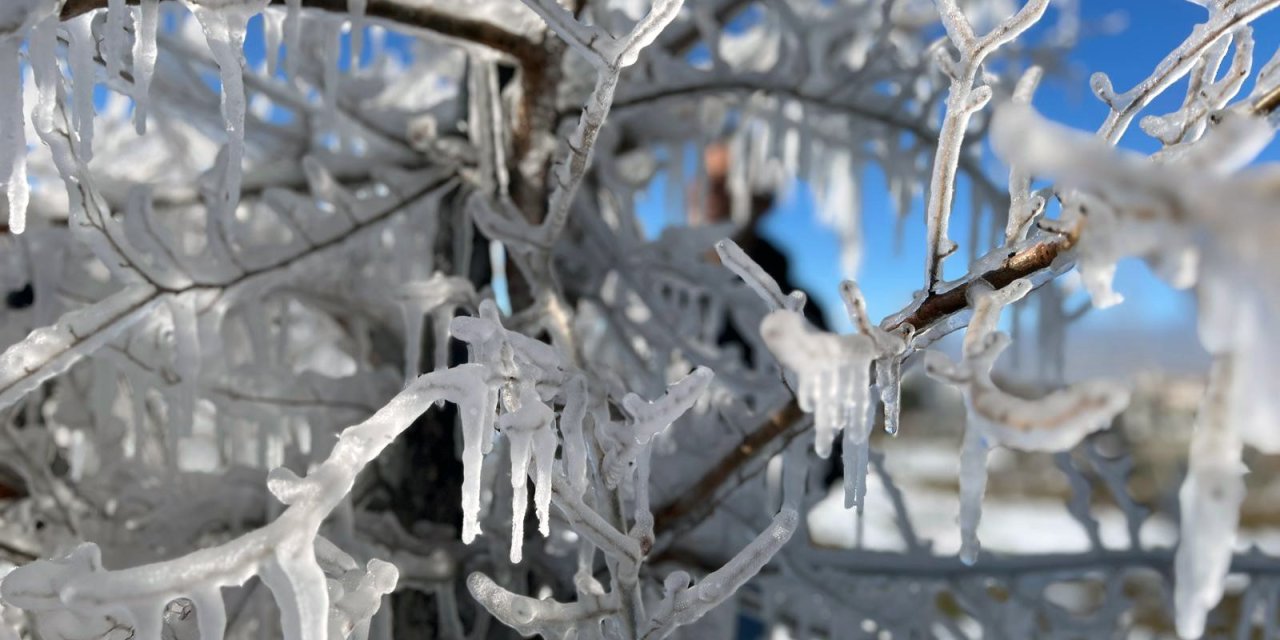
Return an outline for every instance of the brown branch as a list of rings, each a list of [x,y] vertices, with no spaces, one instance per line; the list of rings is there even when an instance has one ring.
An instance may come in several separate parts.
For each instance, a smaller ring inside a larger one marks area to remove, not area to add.
[[[782,446],[808,429],[800,427],[801,410],[793,401],[749,434],[678,498],[657,510],[655,517],[655,531],[659,533],[684,531],[695,527],[711,513],[724,496],[723,486],[738,476],[742,469],[759,456],[779,450],[774,440],[782,439]],[[910,314],[886,328],[892,332],[906,323],[915,328],[917,334],[945,322],[952,316],[967,308],[967,290],[980,279],[999,289],[1018,279],[1031,276],[1052,266],[1056,259],[1075,244],[1076,234],[1060,235],[1011,253],[999,266],[955,287],[928,295]],[[957,324],[949,330],[961,328]]]
[[[467,18],[400,0],[369,0],[366,13],[369,17],[385,20],[410,27],[428,30],[448,37],[480,44],[510,55],[524,64],[542,60],[542,47],[541,43],[504,29],[494,23]],[[66,0],[60,18],[66,20],[93,10],[106,7],[108,0]],[[303,0],[303,7],[343,13],[348,11],[347,0]],[[126,0],[131,4],[137,4],[139,0]],[[272,0],[276,4],[283,4],[283,0]]]
[[[655,532],[689,529],[715,510],[722,496],[717,498],[721,488],[752,460],[767,452],[774,452],[779,448],[772,445],[774,440],[784,438],[784,444],[806,430],[800,427],[803,414],[796,402],[792,401],[783,408],[770,416],[766,422],[745,437],[691,487],[673,502],[667,504],[655,512]]]
[[[991,270],[958,286],[929,295],[906,317],[884,328],[892,332],[905,325],[910,325],[919,334],[967,308],[967,293],[970,287],[979,281],[985,281],[995,288],[999,289],[1021,278],[1025,278],[1050,267],[1057,258],[1074,245],[1075,238],[1071,236],[1060,236],[1055,239],[1038,243],[1010,254],[999,267]]]

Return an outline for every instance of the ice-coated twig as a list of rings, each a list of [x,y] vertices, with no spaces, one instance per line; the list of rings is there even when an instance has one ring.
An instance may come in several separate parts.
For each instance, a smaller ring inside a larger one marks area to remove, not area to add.
[[[699,367],[685,377],[669,386],[665,394],[656,400],[647,401],[635,394],[628,394],[623,400],[623,407],[628,415],[628,420],[611,434],[618,440],[617,447],[607,450],[603,468],[607,487],[617,488],[624,478],[629,477],[641,450],[650,444],[654,436],[664,431],[682,415],[690,409],[710,384],[713,374],[707,367]]]
[[[1219,39],[1204,55],[1190,73],[1187,94],[1182,106],[1175,112],[1161,116],[1148,116],[1141,119],[1139,123],[1142,130],[1167,146],[1194,141],[1201,136],[1213,112],[1222,108],[1238,94],[1251,71],[1254,55],[1254,40],[1251,28],[1243,26],[1233,35]],[[1229,68],[1222,78],[1218,79],[1220,68],[1229,47],[1234,42],[1235,48]]]
[[[83,358],[111,340],[150,312],[163,297],[150,287],[140,285],[127,288],[85,308],[65,314],[56,324],[34,330],[24,339],[8,347],[0,356],[0,408],[11,406],[40,384],[62,373]]]
[[[1233,418],[1234,363],[1230,356],[1220,356],[1215,359],[1190,445],[1188,472],[1179,493],[1181,536],[1175,559],[1175,605],[1178,635],[1186,639],[1199,638],[1203,634],[1207,614],[1221,599],[1235,544],[1241,506],[1245,493],[1244,475],[1247,470],[1242,461],[1243,445]]]
[[[578,53],[598,67],[604,66],[608,64],[598,43],[602,43],[612,39],[609,34],[595,26],[582,23],[557,0],[522,0],[524,4],[538,14],[555,33]]]
[[[256,574],[275,595],[286,640],[326,640],[331,602],[315,552],[316,537],[322,523],[350,492],[357,474],[435,401],[442,398],[462,405],[463,422],[479,421],[474,400],[484,397],[489,375],[485,366],[470,364],[422,376],[366,421],[344,430],[326,460],[302,478],[285,468],[277,468],[268,475],[268,488],[287,508],[272,523],[217,546],[202,549],[171,560],[119,570],[102,570],[100,563],[90,563],[86,570],[69,574],[58,569],[58,563],[38,562],[12,571],[0,586],[5,601],[24,606],[41,606],[53,601],[82,610],[126,614],[140,640],[158,640],[163,609],[174,598],[187,597],[195,602],[200,617],[202,638],[220,638],[225,619],[220,589],[240,585]],[[377,582],[384,584],[392,575],[379,570]],[[87,551],[96,555],[96,546]]]
[[[1068,210],[1078,216],[1086,209],[1088,218],[1080,235],[1078,264],[1085,284],[1098,308],[1114,304],[1123,299],[1110,289],[1118,260],[1131,256],[1144,258],[1172,285],[1181,289],[1196,283],[1196,264],[1203,239],[1221,235],[1233,235],[1222,211],[1223,202],[1232,202],[1233,215],[1253,215],[1258,206],[1249,188],[1216,177],[1236,171],[1256,157],[1275,135],[1263,117],[1232,112],[1194,144],[1181,146],[1176,154],[1165,155],[1159,164],[1137,154],[1113,150],[1105,141],[1046,121],[1027,106],[1011,104],[999,108],[992,125],[992,141],[998,155],[1038,175],[1059,181],[1060,187],[1087,190],[1070,198]],[[1209,235],[1198,234],[1195,230],[1208,227]]]
[[[985,85],[974,86],[985,59],[998,48],[1016,38],[1037,22],[1047,9],[1048,0],[1030,0],[1016,13],[996,26],[988,33],[980,37],[976,36],[968,19],[955,0],[937,0],[937,5],[949,38],[958,51],[959,60],[952,59],[945,50],[939,49],[938,61],[951,81],[930,182],[926,214],[927,237],[926,248],[926,290],[932,292],[943,279],[942,261],[956,250],[956,244],[949,239],[947,231],[963,141],[972,115],[983,108],[991,98],[992,89]]]
[[[616,592],[592,596],[580,594],[577,601],[570,603],[562,603],[549,599],[536,599],[516,594],[501,586],[482,573],[477,572],[470,575],[467,580],[467,586],[472,595],[488,612],[513,629],[526,636],[539,635],[550,640],[568,640],[597,637],[599,632],[598,626],[603,619],[620,613]],[[591,625],[597,626],[596,633],[590,633],[587,629]]]
[[[690,585],[690,576],[682,571],[673,572],[665,578],[663,599],[657,605],[647,628],[641,636],[642,640],[657,640],[669,636],[676,628],[695,622],[724,601],[758,573],[789,540],[800,524],[800,515],[794,506],[786,505],[777,514],[770,525],[722,567],[706,575],[694,585]]]
[[[1008,335],[996,329],[1002,309],[1024,297],[1031,289],[1031,283],[1024,279],[997,290],[982,282],[969,288],[969,299],[973,312],[962,346],[963,357],[960,363],[953,363],[940,352],[928,352],[924,367],[931,377],[954,386],[963,393],[966,409],[966,424],[960,464],[960,524],[962,532],[961,560],[973,564],[978,556],[977,529],[987,477],[986,465],[989,449],[1000,445],[1024,451],[1061,451],[1069,449],[1090,433],[1106,427],[1128,403],[1130,393],[1123,385],[1103,380],[1080,382],[1033,400],[1012,395],[997,387],[991,379],[996,360],[1009,343]]]
[[[1153,73],[1123,94],[1116,93],[1108,76],[1101,72],[1095,73],[1089,80],[1095,94],[1112,109],[1097,135],[1110,144],[1118,143],[1136,115],[1159,95],[1191,71],[1211,48],[1222,38],[1270,11],[1280,6],[1280,0],[1240,0],[1235,2],[1211,4],[1208,22],[1197,26],[1185,41],[1167,55],[1157,66]]]
[[[1006,224],[1004,246],[1012,246],[1026,239],[1035,219],[1045,208],[1045,197],[1031,193],[1031,176],[1029,172],[1017,164],[1011,164],[1009,179],[1010,203]],[[1015,87],[1012,99],[1015,103],[1029,105],[1032,97],[1043,75],[1043,69],[1033,66],[1022,75]]]
[[[807,297],[802,291],[796,290],[784,295],[774,278],[749,256],[736,243],[729,239],[724,239],[716,242],[715,249],[723,264],[746,283],[772,310],[785,309],[798,312],[802,310],[806,302]]]
[[[577,126],[568,139],[568,155],[557,164],[552,173],[553,186],[545,219],[537,230],[537,243],[548,248],[554,243],[566,224],[574,197],[590,165],[592,153],[599,133],[611,109],[621,70],[635,63],[642,49],[653,42],[665,27],[679,14],[684,0],[654,0],[649,11],[625,37],[616,40],[596,28],[586,26],[554,0],[523,0],[526,4],[539,13],[558,34],[586,57],[597,69],[595,85],[585,105]]]

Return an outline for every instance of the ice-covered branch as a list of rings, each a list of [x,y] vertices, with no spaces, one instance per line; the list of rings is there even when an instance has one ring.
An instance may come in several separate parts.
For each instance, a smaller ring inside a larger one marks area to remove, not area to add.
[[[582,637],[589,638],[598,637],[600,623],[603,619],[620,613],[616,593],[588,596],[571,603],[562,603],[547,599],[537,599],[519,595],[504,588],[482,573],[473,573],[467,580],[467,586],[472,595],[494,616],[516,631],[527,636],[537,635],[554,640],[569,640]],[[588,631],[594,624],[596,632]]]
[[[690,576],[681,570],[668,575],[664,582],[663,600],[658,604],[641,639],[656,640],[669,636],[677,627],[693,623],[723,602],[757,574],[790,539],[800,523],[800,515],[793,506],[784,506],[774,518],[771,524],[723,566],[705,576],[695,584],[690,585]]]
[[[732,240],[725,239],[716,243],[715,248],[723,264],[746,283],[772,310],[785,309],[797,312],[803,311],[807,296],[801,291],[796,290],[787,294],[783,293],[775,280],[758,264],[753,260]]]
[[[268,488],[288,508],[270,524],[215,547],[206,548],[172,560],[120,570],[103,570],[99,562],[91,562],[74,573],[61,570],[62,563],[35,563],[13,571],[2,583],[4,601],[31,608],[76,607],[79,611],[124,614],[141,640],[160,639],[162,613],[170,600],[185,596],[196,604],[203,638],[221,637],[226,617],[220,589],[241,584],[258,575],[276,596],[286,640],[320,640],[327,639],[330,601],[323,573],[316,559],[316,539],[320,526],[351,490],[357,474],[433,403],[442,398],[461,404],[464,422],[481,420],[476,401],[486,395],[489,373],[482,365],[463,365],[453,369],[425,374],[364,422],[344,431],[326,460],[302,478],[285,468],[274,469],[268,478]],[[379,585],[395,574],[379,570]],[[96,548],[90,547],[84,552],[96,557]]]
[[[1208,21],[1196,27],[1185,41],[1167,55],[1157,66],[1154,73],[1123,94],[1116,93],[1108,76],[1100,72],[1093,75],[1090,82],[1096,95],[1112,109],[1098,132],[1099,137],[1111,144],[1118,142],[1136,115],[1159,95],[1199,65],[1204,57],[1220,40],[1280,5],[1280,0],[1242,0],[1237,2],[1211,3]]]
[[[10,346],[0,356],[0,408],[11,406],[42,383],[64,372],[77,362],[113,339],[156,307],[163,296],[150,287],[140,285],[127,288],[85,308],[65,314],[56,324],[34,330],[25,339]]]
[[[960,556],[967,563],[976,562],[978,555],[977,529],[987,478],[986,463],[989,450],[1000,445],[1025,451],[1060,451],[1069,449],[1090,433],[1106,427],[1128,403],[1129,393],[1122,385],[1107,381],[1089,381],[1075,384],[1034,400],[1017,397],[997,387],[991,377],[996,360],[1009,343],[1008,335],[996,330],[1002,310],[1027,294],[1032,286],[1028,280],[1018,280],[999,290],[981,285],[969,288],[970,305],[974,310],[963,343],[963,357],[960,363],[952,363],[941,353],[929,351],[925,370],[934,378],[957,387],[965,397],[966,427],[960,463],[960,478],[962,545]]]
[[[1043,210],[1046,204],[1044,196],[1031,193],[1031,174],[1017,164],[1011,164],[1009,177],[1010,205],[1006,223],[1004,246],[1012,246],[1026,239],[1035,219]],[[1031,67],[1023,75],[1015,87],[1013,97],[1014,103],[1029,105],[1032,97],[1043,75],[1043,70],[1038,67]]]
[[[943,122],[929,186],[926,214],[927,235],[926,258],[926,291],[933,292],[943,278],[942,261],[956,250],[956,244],[949,239],[947,230],[955,187],[957,171],[964,139],[972,115],[983,108],[991,98],[992,88],[986,85],[974,86],[985,59],[999,47],[1011,41],[1038,21],[1048,7],[1048,0],[1030,0],[1014,15],[1003,21],[982,37],[975,36],[967,18],[954,0],[938,0],[938,7],[949,36],[959,53],[959,59],[954,61],[945,50],[940,50],[939,63],[951,80]]]
[[[625,476],[629,476],[636,463],[642,449],[692,407],[710,384],[713,374],[709,368],[700,367],[669,387],[663,396],[653,401],[647,401],[635,394],[629,394],[622,400],[628,419],[611,434],[618,442],[616,447],[606,452],[604,467],[606,481],[611,488],[616,488]]]
[[[552,188],[546,215],[538,231],[541,243],[548,247],[554,244],[567,222],[571,206],[589,166],[598,135],[609,113],[622,69],[635,63],[639,55],[680,12],[684,0],[654,0],[649,11],[625,37],[616,40],[597,29],[585,26],[554,0],[523,0],[549,20],[548,24],[569,43],[583,52],[597,69],[595,85],[584,106],[578,125],[567,141],[568,155],[558,163],[552,174]]]

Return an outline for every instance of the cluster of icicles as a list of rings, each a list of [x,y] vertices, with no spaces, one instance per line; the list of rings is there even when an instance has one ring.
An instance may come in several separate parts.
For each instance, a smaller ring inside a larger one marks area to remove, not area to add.
[[[858,285],[847,280],[840,290],[858,334],[840,335],[814,329],[799,311],[805,302],[803,294],[782,295],[778,285],[729,240],[716,246],[724,264],[745,280],[773,309],[760,324],[763,340],[780,363],[796,375],[795,393],[800,409],[814,415],[815,452],[824,459],[831,454],[836,435],[843,432],[844,490],[846,507],[862,508],[865,497],[869,442],[875,415],[871,394],[871,367],[875,363],[875,386],[880,390],[886,432],[896,436],[899,424],[901,371],[913,339],[909,332],[892,332],[870,322]],[[925,369],[931,377],[956,387],[964,396],[967,413],[959,476],[960,492],[961,559],[969,565],[977,561],[979,549],[977,533],[986,484],[988,452],[996,445],[1026,451],[1061,451],[1071,449],[1087,435],[1106,426],[1129,403],[1128,389],[1111,381],[1083,381],[1030,401],[999,389],[990,378],[997,358],[1009,344],[1009,335],[995,330],[1002,309],[1025,296],[1033,288],[1029,280],[1018,280],[998,290],[980,280],[967,288],[968,303],[973,312],[964,341],[962,361],[954,364],[939,352],[926,352]]]
[[[63,158],[57,164],[64,173],[91,160],[95,110],[94,101],[96,58],[101,56],[108,78],[117,78],[130,71],[135,124],[139,135],[146,132],[150,86],[156,63],[160,0],[142,0],[133,8],[124,0],[108,0],[100,51],[92,27],[94,11],[63,22],[60,16],[62,0],[6,0],[0,11],[0,25],[13,24],[17,29],[0,33],[0,180],[8,200],[8,229],[17,235],[24,231],[30,195],[26,168],[25,109],[22,84],[21,48],[28,41],[28,58],[39,96],[33,111],[33,124],[42,137],[52,132],[62,73],[58,66],[56,47],[60,31],[67,38],[71,85],[70,135],[75,139],[72,158]],[[227,135],[225,168],[219,179],[217,201],[211,204],[220,212],[233,211],[239,201],[244,144],[246,100],[242,72],[245,65],[243,47],[249,18],[264,12],[270,0],[182,0],[200,24],[219,70],[221,85],[221,109]],[[288,0],[284,20],[266,20],[268,63],[273,71],[282,48],[285,53],[299,51],[301,0]],[[354,47],[358,51],[367,0],[348,0]],[[337,47],[328,47],[326,65],[337,66]],[[285,55],[287,71],[292,73],[297,63],[297,55]],[[325,87],[331,101],[333,87]]]

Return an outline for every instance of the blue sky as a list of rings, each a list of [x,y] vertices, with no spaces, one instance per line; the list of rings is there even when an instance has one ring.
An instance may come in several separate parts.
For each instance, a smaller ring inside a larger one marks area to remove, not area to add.
[[[1205,9],[1184,0],[1080,0],[1085,25],[1120,24],[1123,28],[1112,33],[1094,33],[1085,37],[1069,58],[1070,68],[1063,74],[1046,78],[1035,98],[1034,105],[1049,118],[1080,129],[1095,130],[1106,117],[1107,108],[1091,94],[1087,80],[1093,71],[1106,71],[1120,92],[1140,81],[1207,16]],[[868,177],[863,188],[864,256],[858,278],[874,317],[883,317],[910,302],[912,292],[922,286],[924,265],[924,238],[923,205],[918,199],[904,226],[901,246],[896,246],[894,212],[880,181]],[[835,289],[839,281],[839,245],[835,234],[817,222],[814,199],[803,184],[794,185],[764,222],[763,231],[792,257],[794,279],[820,303],[833,326],[849,329]],[[1154,278],[1138,260],[1122,263],[1115,286],[1126,298],[1126,304],[1093,313],[1081,324],[1083,329],[1112,330],[1116,324],[1189,328],[1195,318],[1189,294],[1173,291]],[[964,194],[957,198],[951,225],[952,238],[961,245],[962,251],[949,261],[948,278],[963,274],[967,260],[963,249],[969,225]],[[1280,44],[1280,15],[1270,15],[1255,23],[1257,67],[1266,61]],[[642,217],[651,223],[666,219],[660,182],[640,204]],[[1178,108],[1185,90],[1185,83],[1178,84],[1157,101],[1147,113],[1164,113]],[[1120,146],[1150,152],[1159,146],[1134,125]],[[989,175],[999,179],[1008,171],[992,159]],[[1273,161],[1280,156],[1274,144],[1264,157]],[[1044,24],[1053,21],[1052,9]]]

